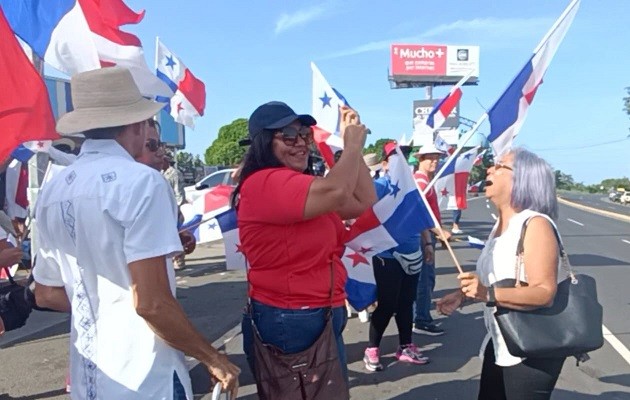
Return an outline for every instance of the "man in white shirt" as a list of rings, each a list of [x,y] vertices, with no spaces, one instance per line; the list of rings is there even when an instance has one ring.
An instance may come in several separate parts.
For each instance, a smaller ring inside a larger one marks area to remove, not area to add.
[[[70,361],[73,399],[193,399],[184,352],[204,363],[211,374],[222,383],[224,389],[236,395],[240,370],[221,354],[193,327],[175,298],[174,269],[166,260],[182,250],[176,228],[177,210],[168,185],[159,173],[133,160],[143,151],[148,120],[163,106],[143,98],[128,70],[116,67],[86,72],[74,76],[71,81],[72,97],[75,110],[63,116],[56,126],[61,134],[83,132],[86,138],[78,159],[52,179],[40,192],[36,209],[40,249],[34,273],[36,284],[35,293],[38,305],[72,313]]]

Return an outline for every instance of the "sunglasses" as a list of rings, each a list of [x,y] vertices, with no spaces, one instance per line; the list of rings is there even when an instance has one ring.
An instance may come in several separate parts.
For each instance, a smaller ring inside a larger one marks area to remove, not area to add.
[[[145,145],[146,147],[149,151],[154,152],[158,151],[163,145],[162,141],[155,139],[151,138],[146,140]]]
[[[313,140],[313,132],[311,127],[307,126],[302,126],[298,129],[291,126],[287,126],[276,132],[281,134],[279,137],[283,142],[286,145],[291,147],[297,145],[298,137],[302,138],[307,146],[311,144]]]

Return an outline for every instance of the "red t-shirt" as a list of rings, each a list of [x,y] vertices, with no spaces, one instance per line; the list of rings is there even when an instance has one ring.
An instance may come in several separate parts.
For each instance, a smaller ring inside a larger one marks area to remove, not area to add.
[[[337,213],[329,213],[306,221],[303,216],[309,188],[315,177],[284,168],[272,168],[256,172],[245,180],[241,188],[237,214],[241,245],[250,267],[248,274],[250,286],[249,294],[251,298],[274,307],[296,309],[324,307],[330,305],[331,270],[330,266],[332,260],[334,269],[333,307],[342,306],[346,297],[345,288],[347,274],[340,258],[342,254],[347,231]]]
[[[441,216],[439,207],[437,194],[433,185],[427,194],[425,195],[428,203],[432,210],[439,224],[441,225]],[[425,191],[424,190],[428,185],[430,181],[427,175],[419,171],[418,171],[413,175],[421,190]]]

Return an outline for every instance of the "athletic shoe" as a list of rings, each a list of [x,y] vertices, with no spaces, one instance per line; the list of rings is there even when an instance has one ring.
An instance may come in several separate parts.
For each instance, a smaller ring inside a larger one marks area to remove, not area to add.
[[[444,330],[431,323],[427,324],[419,324],[415,323],[413,328],[412,331],[417,334],[422,334],[432,336],[438,336],[444,334]]]
[[[453,229],[451,230],[452,234],[463,234],[464,232],[460,229]]]
[[[407,362],[415,364],[422,365],[429,363],[429,358],[423,355],[415,344],[412,343],[407,345],[399,347],[396,353],[396,357],[399,361],[403,362]]]
[[[365,364],[366,369],[373,372],[380,371],[384,368],[380,362],[380,353],[378,347],[368,347],[365,351],[363,360]]]
[[[358,317],[360,321],[360,322],[365,323],[369,322],[370,316],[367,310],[363,310],[358,313]]]

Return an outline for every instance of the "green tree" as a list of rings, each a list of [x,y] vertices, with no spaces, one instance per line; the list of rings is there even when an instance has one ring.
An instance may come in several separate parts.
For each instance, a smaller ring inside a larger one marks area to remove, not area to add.
[[[381,157],[383,150],[383,146],[388,142],[393,141],[393,139],[386,138],[384,139],[379,139],[373,144],[368,145],[363,151],[363,154],[375,153],[380,157]]]
[[[568,174],[566,174],[559,170],[555,170],[555,172],[556,188],[562,190],[570,190],[576,185],[572,176]]]
[[[247,148],[239,145],[239,141],[247,137],[248,133],[247,119],[240,118],[227,125],[222,126],[219,130],[217,139],[206,149],[204,157],[207,165],[223,165],[230,166],[238,164],[242,159]]]
[[[193,160],[193,165],[195,168],[198,167],[203,167],[204,164],[199,155],[195,155],[195,156]]]
[[[624,106],[624,110],[629,116],[630,118],[630,87],[626,87],[625,90],[626,90],[627,96],[623,98]]]
[[[625,188],[626,190],[630,190],[630,180],[627,176],[622,178],[618,178],[614,179],[614,178],[605,179],[601,182],[601,186],[603,186],[606,190],[610,189]]]
[[[176,161],[179,168],[189,168],[193,167],[193,156],[191,153],[183,151],[179,151],[176,155]]]
[[[478,165],[474,165],[469,176],[469,183],[474,184],[480,181],[485,182],[487,175],[487,169],[491,166],[493,161],[493,157],[492,152],[488,150],[484,154],[482,158],[482,162]]]

